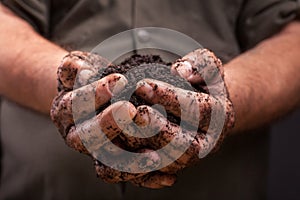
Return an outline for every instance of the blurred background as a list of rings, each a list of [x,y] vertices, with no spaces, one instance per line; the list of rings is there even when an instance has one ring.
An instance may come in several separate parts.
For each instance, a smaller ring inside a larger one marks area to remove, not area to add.
[[[300,134],[300,109],[293,113],[288,117],[281,120],[274,124],[272,128],[271,141],[271,153],[269,162],[270,164],[268,191],[268,200],[278,200],[276,199],[285,200],[299,200],[300,198]]]

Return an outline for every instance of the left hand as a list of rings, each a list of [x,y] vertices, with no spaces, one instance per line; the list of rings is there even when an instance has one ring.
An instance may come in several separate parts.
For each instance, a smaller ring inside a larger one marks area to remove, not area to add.
[[[143,114],[147,113],[146,124],[148,129],[159,130],[159,134],[149,138],[136,138],[127,136],[126,140],[129,145],[136,145],[137,143],[150,145],[151,148],[158,149],[163,147],[173,140],[176,140],[176,144],[171,151],[167,153],[167,157],[172,157],[172,154],[180,149],[181,145],[190,144],[189,148],[175,161],[171,164],[159,170],[159,171],[170,174],[175,174],[182,169],[194,164],[199,161],[199,155],[204,154],[208,151],[212,150],[216,150],[223,139],[230,131],[233,127],[234,123],[234,113],[233,106],[229,98],[226,87],[223,81],[224,71],[220,60],[211,52],[205,49],[200,49],[190,53],[177,61],[172,66],[171,71],[174,75],[178,75],[190,82],[195,88],[200,88],[203,92],[188,91],[157,80],[149,79],[145,79],[138,84],[136,94],[152,105],[159,104],[163,106],[167,112],[171,113],[182,120],[198,129],[198,134],[192,131],[186,130],[178,125],[170,122],[157,111],[150,107],[146,106],[143,107]],[[212,115],[217,116],[223,116],[224,126],[223,125],[218,133],[215,123],[211,119]],[[138,179],[144,178],[143,177],[130,181],[139,185],[146,184]],[[150,172],[147,176],[151,176]]]

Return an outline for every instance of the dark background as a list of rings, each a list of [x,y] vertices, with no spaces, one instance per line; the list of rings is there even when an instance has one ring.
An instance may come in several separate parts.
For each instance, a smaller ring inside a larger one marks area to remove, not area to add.
[[[270,163],[268,195],[268,200],[278,200],[276,199],[285,200],[300,200],[300,143],[300,109],[297,111],[291,114],[287,117],[279,121],[272,127],[270,159],[269,163]]]

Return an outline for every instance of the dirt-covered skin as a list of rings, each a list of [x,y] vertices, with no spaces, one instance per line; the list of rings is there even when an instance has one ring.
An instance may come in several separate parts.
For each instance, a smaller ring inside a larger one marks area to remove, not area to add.
[[[136,185],[152,188],[160,188],[174,184],[177,172],[199,161],[199,155],[216,148],[228,131],[234,126],[234,114],[233,107],[227,95],[226,88],[223,84],[223,66],[213,53],[202,48],[191,53],[171,64],[163,62],[159,56],[147,55],[135,55],[116,66],[97,55],[84,52],[72,52],[64,58],[58,70],[59,94],[54,100],[51,112],[52,119],[69,146],[92,157],[94,161],[97,174],[104,180],[111,183],[129,181]],[[212,109],[225,116],[225,123],[221,137],[212,130],[208,131]],[[122,149],[134,152],[148,152],[148,154],[142,154],[132,160],[123,159],[122,151],[112,147],[108,142],[107,138]],[[123,167],[127,167],[126,171],[138,171],[142,169],[161,169],[148,173],[131,173],[110,168],[115,164],[114,159],[118,159]],[[76,127],[73,117],[73,104],[77,100],[82,102],[76,111],[79,115]],[[168,150],[159,155],[155,150],[163,148],[172,141],[176,141]],[[167,166],[161,168],[165,161],[170,159],[175,162]],[[95,98],[95,108],[88,106],[93,98]],[[98,157],[90,154],[95,151],[102,152]],[[94,109],[97,114],[94,118],[89,116]],[[173,158],[177,153],[185,152],[178,158]],[[98,160],[106,160],[106,166]],[[102,131],[107,137],[99,133],[99,127]],[[188,150],[182,150],[188,144]],[[149,107],[158,103],[160,106]],[[197,110],[201,112],[197,116]]]
[[[163,81],[177,87],[189,90],[200,91],[193,88],[189,82],[182,78],[178,76],[174,76],[170,71],[171,63],[167,63],[162,60],[160,56],[156,55],[141,55],[137,54],[126,59],[118,65],[110,65],[106,68],[99,69],[99,78],[102,78],[110,74],[114,73],[118,73],[122,74],[126,77],[129,82],[123,91],[117,95],[112,99],[112,103],[121,100],[129,100],[132,104],[136,106],[150,104],[147,103],[141,98],[135,94],[136,84],[141,80],[145,78],[150,78]],[[167,118],[171,121],[175,123],[180,124],[180,118],[175,116],[171,113],[167,113]],[[100,112],[103,107],[97,111]]]
[[[110,105],[109,101],[111,97],[121,92],[128,83],[127,79],[121,74],[110,74],[99,79],[99,69],[107,67],[109,63],[102,57],[94,54],[76,51],[71,53],[64,58],[58,69],[58,74],[59,92],[57,96],[53,101],[52,108],[50,114],[54,123],[58,128],[67,145],[80,152],[89,155],[95,160],[95,164],[97,175],[107,182],[115,183],[117,182],[133,180],[146,174],[143,173],[132,173],[116,170],[111,168],[110,160],[111,156],[104,157],[110,166],[106,166],[99,161],[90,153],[94,150],[99,150],[104,153],[102,157],[106,155],[115,155],[117,159],[123,157],[117,152],[111,152],[111,149],[105,144],[109,141],[99,131],[99,127],[105,135],[117,145],[124,148],[127,147],[115,141],[120,141],[117,137],[122,131],[119,126],[121,122],[125,124],[131,122],[136,114],[136,109],[134,105],[127,101],[118,101]],[[131,160],[121,160],[121,166],[127,166],[129,171],[137,171],[150,168],[151,170],[160,166],[160,158],[155,151],[148,148],[141,148],[136,151],[142,153]],[[73,104],[76,100],[82,102],[75,112],[79,113],[80,117],[76,119],[78,121],[76,127],[73,117]],[[162,173],[158,176],[151,176],[151,180],[155,179],[156,183],[152,185],[148,180],[147,186],[157,188],[160,181],[160,177],[167,178]],[[95,117],[89,118],[91,112],[95,110],[99,110],[103,107]],[[90,104],[92,98],[95,98],[95,109],[91,109]],[[172,185],[175,180],[166,181]],[[139,181],[146,181],[148,176]],[[138,178],[134,184],[139,183]],[[113,113],[118,113],[118,115],[113,115]],[[143,152],[149,152],[145,155]]]

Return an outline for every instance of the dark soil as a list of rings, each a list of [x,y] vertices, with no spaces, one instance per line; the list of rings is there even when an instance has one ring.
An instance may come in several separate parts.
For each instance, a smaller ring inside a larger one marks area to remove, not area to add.
[[[162,60],[160,56],[156,55],[140,55],[136,54],[125,60],[119,64],[115,66],[113,65],[106,68],[99,72],[101,78],[108,75],[112,73],[121,73],[126,77],[129,82],[128,86],[118,95],[113,98],[110,102],[98,110],[99,112],[112,103],[121,100],[128,100],[136,106],[143,105],[149,105],[148,103],[134,94],[137,82],[145,78],[149,78],[158,80],[166,82],[175,86],[189,90],[195,90],[187,81],[177,76],[175,76],[170,73],[170,69],[171,63],[167,63]],[[180,124],[180,119],[169,113],[167,113],[167,117],[170,121],[175,123]]]

